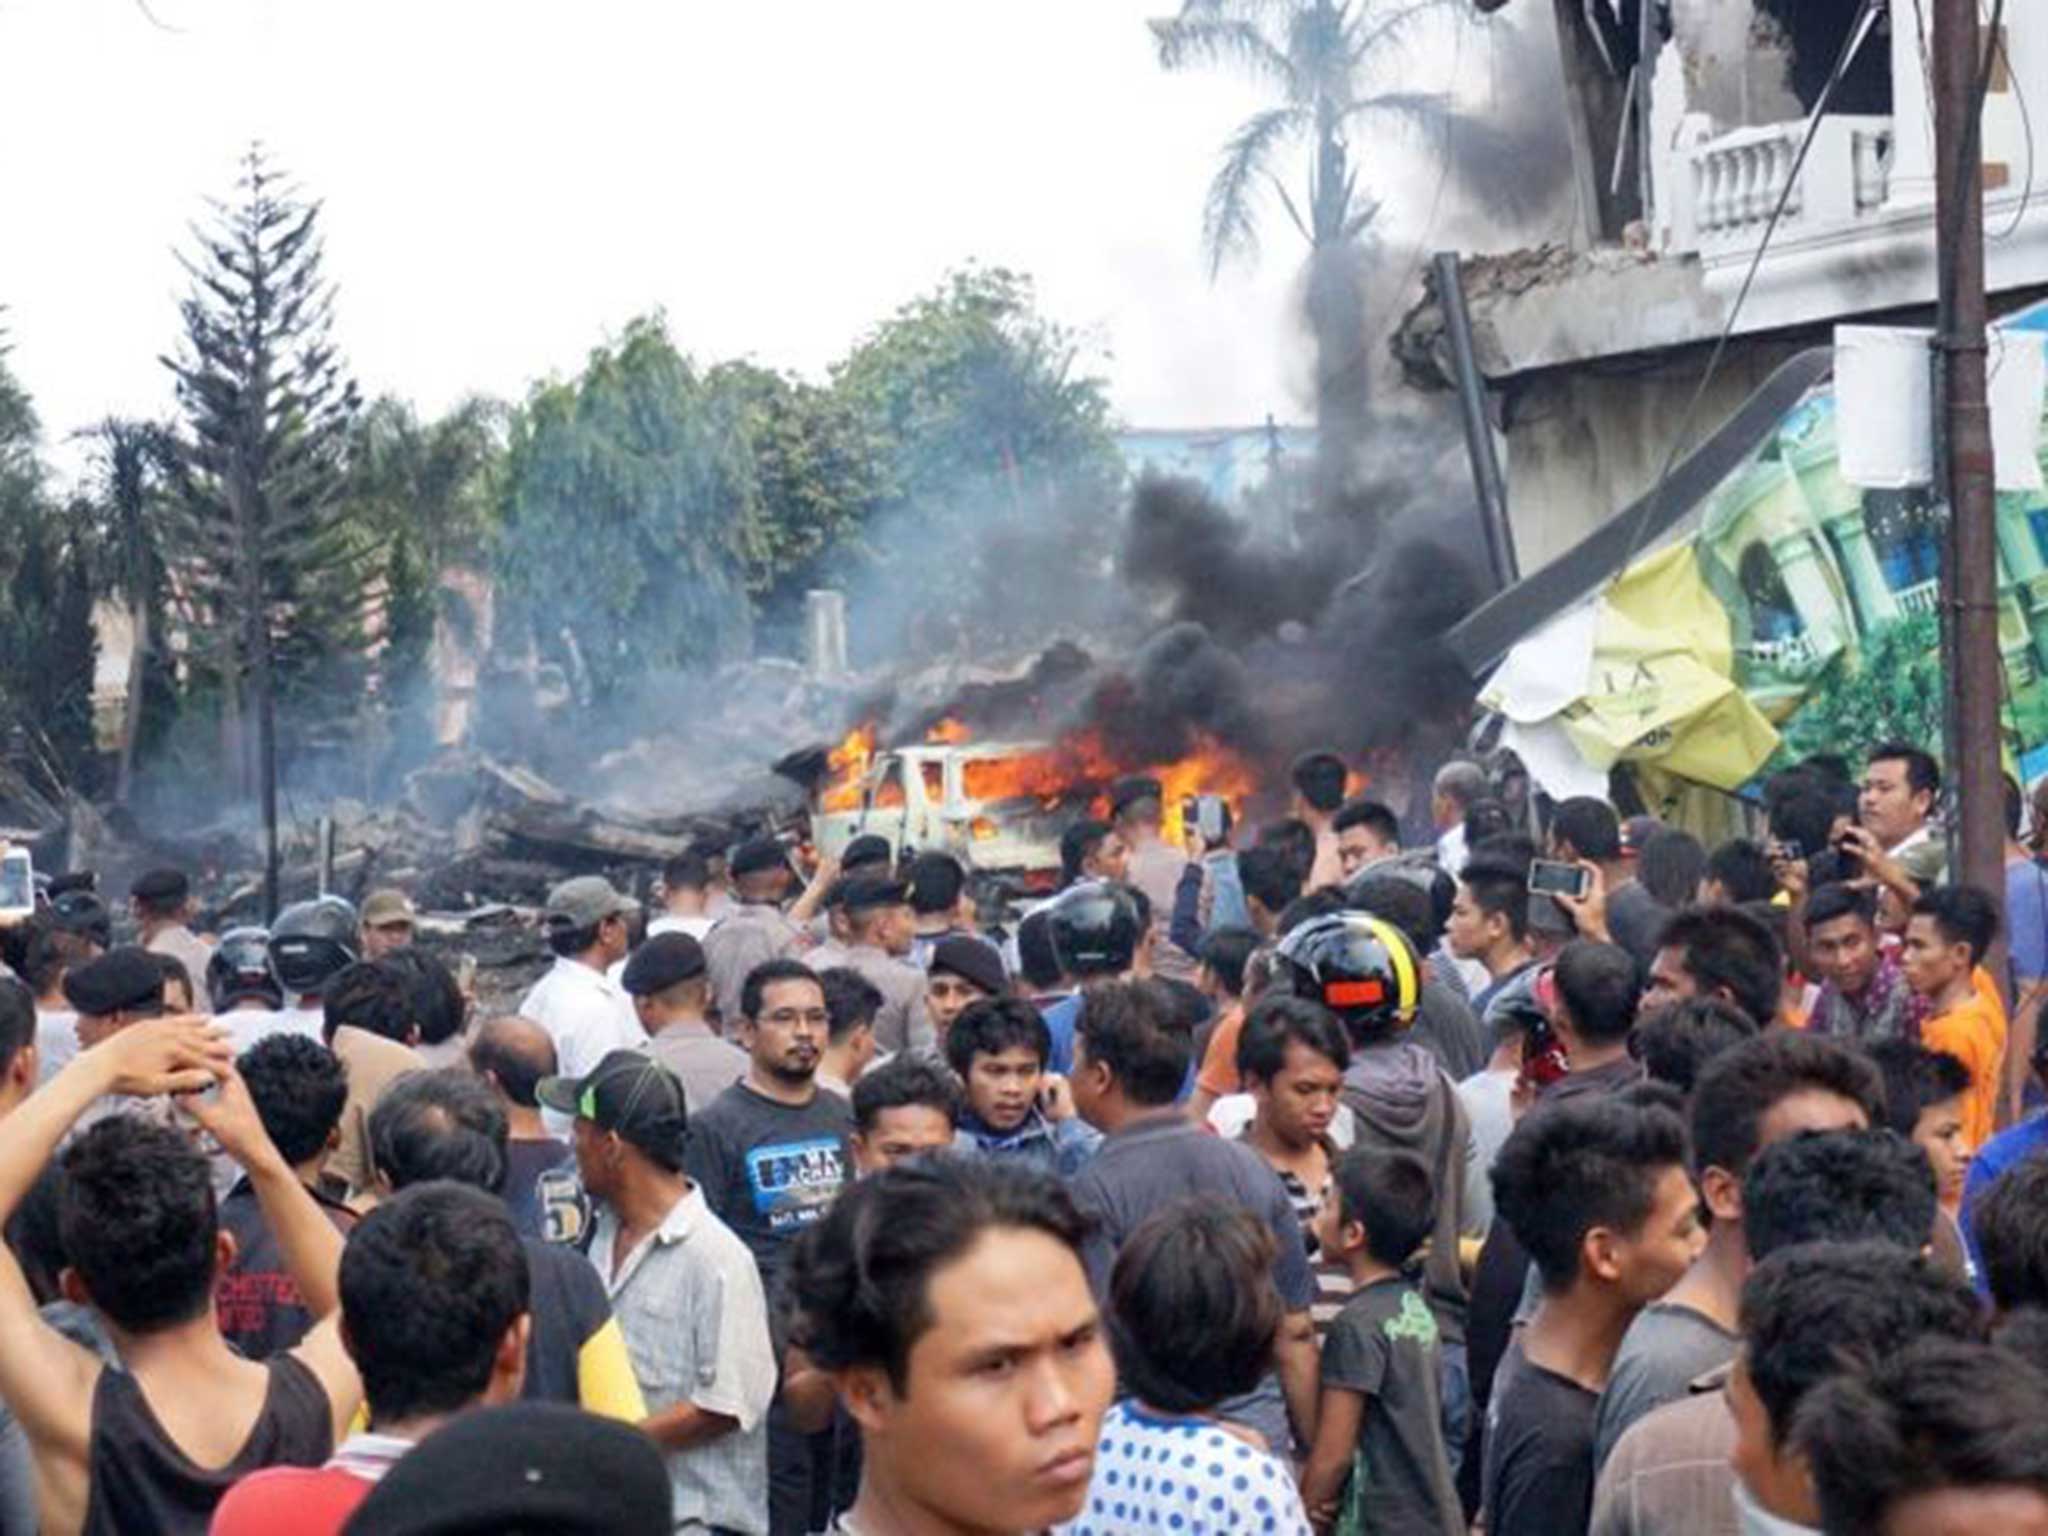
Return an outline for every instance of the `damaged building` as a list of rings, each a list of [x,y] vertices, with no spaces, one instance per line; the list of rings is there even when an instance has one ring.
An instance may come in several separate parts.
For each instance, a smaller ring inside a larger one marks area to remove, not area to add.
[[[1924,6],[1881,7],[1820,121],[1803,167],[1792,174],[1809,118],[1863,8],[1856,0],[1553,0],[1574,173],[1571,236],[1539,248],[1465,257],[1457,269],[1470,346],[1459,345],[1458,306],[1444,304],[1442,265],[1391,340],[1406,379],[1425,390],[1478,385],[1501,457],[1516,561],[1523,576],[1542,568],[1655,487],[1674,451],[1689,451],[1736,412],[1783,362],[1827,340],[1838,322],[1930,325],[1936,293],[1934,138]],[[1994,313],[2008,313],[2048,291],[2048,167],[2039,166],[2030,112],[2048,112],[2048,11],[2018,5],[2006,11],[1982,120],[1988,281]],[[1694,406],[1711,350],[1734,314],[1728,350]],[[1759,262],[1756,256],[1781,197],[1785,208]],[[1544,0],[1478,0],[1483,10]]]

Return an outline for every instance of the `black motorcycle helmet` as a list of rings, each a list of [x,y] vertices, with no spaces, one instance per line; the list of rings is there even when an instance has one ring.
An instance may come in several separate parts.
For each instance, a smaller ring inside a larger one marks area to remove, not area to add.
[[[221,938],[206,967],[205,986],[213,1012],[224,1013],[237,1003],[253,998],[260,999],[273,1008],[283,1008],[286,994],[271,959],[271,934],[264,928],[244,925],[228,930]]]
[[[281,983],[293,994],[318,996],[329,979],[359,958],[359,926],[355,906],[341,897],[331,895],[289,905],[279,914],[270,931],[270,957]]]
[[[1064,973],[1070,977],[1115,976],[1130,970],[1142,932],[1139,906],[1132,892],[1122,884],[1106,881],[1083,881],[1067,889],[1047,909],[1052,945]]]
[[[1306,921],[1287,934],[1276,950],[1274,983],[1300,997],[1320,1003],[1335,1013],[1355,1042],[1403,1031],[1412,1025],[1420,994],[1420,968],[1408,939],[1389,921],[1358,911],[1342,911]]]

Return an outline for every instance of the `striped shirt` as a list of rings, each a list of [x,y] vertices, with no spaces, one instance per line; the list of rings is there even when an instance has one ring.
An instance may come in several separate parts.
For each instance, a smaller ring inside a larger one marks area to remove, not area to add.
[[[1311,1316],[1319,1342],[1354,1291],[1348,1272],[1341,1262],[1323,1257],[1315,1230],[1317,1217],[1325,1201],[1338,1198],[1333,1171],[1342,1149],[1325,1139],[1327,1173],[1320,1189],[1312,1191],[1296,1173],[1272,1164],[1299,1222],[1316,1283],[1316,1295],[1311,1307]],[[1249,1125],[1237,1137],[1249,1144]]]

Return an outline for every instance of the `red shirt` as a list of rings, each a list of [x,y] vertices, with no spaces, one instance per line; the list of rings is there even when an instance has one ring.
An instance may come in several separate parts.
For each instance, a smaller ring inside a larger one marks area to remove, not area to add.
[[[386,1470],[411,1448],[410,1442],[371,1432],[355,1434],[336,1448],[333,1458],[321,1468],[274,1467],[253,1474],[234,1485],[216,1508],[208,1533],[212,1536],[337,1536]]]

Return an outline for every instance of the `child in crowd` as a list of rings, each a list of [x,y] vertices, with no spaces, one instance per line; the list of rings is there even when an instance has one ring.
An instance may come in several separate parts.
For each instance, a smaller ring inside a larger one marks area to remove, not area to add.
[[[1369,1536],[1459,1536],[1465,1525],[1442,1432],[1440,1335],[1433,1313],[1404,1270],[1433,1228],[1435,1199],[1429,1168],[1407,1153],[1363,1149],[1348,1154],[1336,1167],[1336,1193],[1321,1209],[1318,1236],[1324,1255],[1342,1260],[1353,1288],[1352,1297],[1330,1325],[1323,1347],[1320,1407],[1316,1440],[1302,1475],[1302,1494],[1317,1526],[1326,1529],[1343,1513],[1342,1528]]]
[[[1218,1419],[1217,1405],[1248,1393],[1268,1371],[1283,1306],[1271,1280],[1274,1237],[1245,1210],[1226,1203],[1185,1201],[1162,1209],[1142,1223],[1119,1250],[1110,1281],[1111,1334],[1121,1382],[1128,1394],[1104,1416],[1093,1478],[1081,1516],[1060,1529],[1069,1536],[1155,1536],[1162,1531],[1308,1536],[1310,1529],[1290,1465],[1269,1452],[1256,1432]]]

